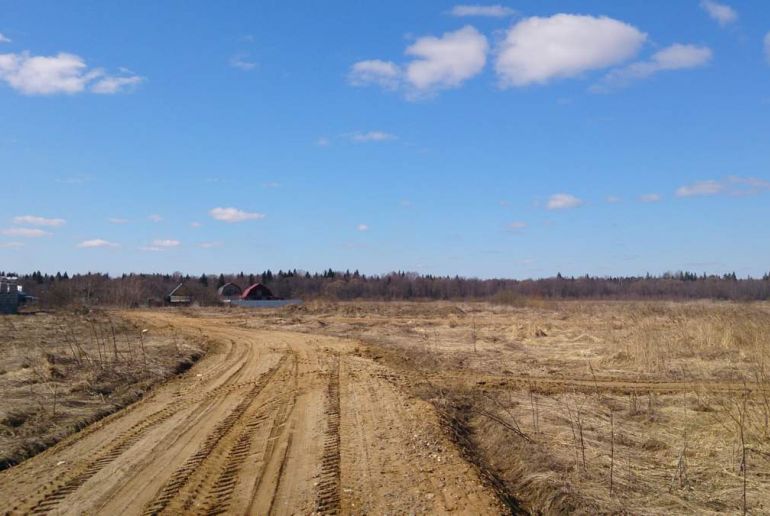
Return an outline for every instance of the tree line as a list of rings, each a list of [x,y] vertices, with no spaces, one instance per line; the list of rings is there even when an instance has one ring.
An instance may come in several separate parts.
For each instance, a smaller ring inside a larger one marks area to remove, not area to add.
[[[340,300],[485,300],[503,303],[515,303],[523,299],[673,299],[770,300],[770,273],[760,278],[738,278],[735,273],[709,275],[686,272],[668,273],[658,276],[602,277],[589,276],[569,277],[558,274],[554,277],[522,280],[506,279],[481,279],[456,276],[438,276],[404,272],[375,275],[329,269],[318,274],[294,270],[273,272],[228,274],[192,276],[179,273],[169,274],[126,274],[115,276],[99,273],[75,274],[62,273],[50,274],[38,272],[17,275],[26,292],[36,297],[40,307],[59,307],[81,305],[141,306],[160,303],[169,292],[180,283],[184,283],[195,301],[202,305],[218,305],[217,288],[231,281],[244,288],[258,282],[265,284],[279,298]]]

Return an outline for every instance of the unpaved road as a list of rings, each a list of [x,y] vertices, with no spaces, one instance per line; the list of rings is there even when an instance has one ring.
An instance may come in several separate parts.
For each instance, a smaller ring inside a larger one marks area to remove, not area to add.
[[[216,343],[207,356],[185,375],[160,387],[145,399],[89,427],[23,464],[0,473],[0,509],[9,513],[100,514],[234,514],[435,513],[496,514],[505,511],[474,470],[444,436],[431,405],[407,396],[387,368],[354,353],[356,343],[342,339],[287,332],[256,331],[236,326],[221,318],[190,318],[170,312],[129,312],[149,329],[170,327],[181,334],[206,335]]]

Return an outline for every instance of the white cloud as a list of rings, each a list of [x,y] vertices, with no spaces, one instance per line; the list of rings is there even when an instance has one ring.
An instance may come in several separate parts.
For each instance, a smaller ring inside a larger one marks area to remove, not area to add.
[[[697,68],[705,65],[712,59],[712,52],[710,48],[692,45],[680,44],[674,44],[655,53],[650,60],[636,62],[624,67],[610,72],[598,83],[590,89],[595,92],[606,92],[614,88],[624,86],[634,80],[646,78],[662,71],[668,71]]]
[[[560,193],[551,196],[548,201],[546,207],[550,210],[577,208],[583,204],[582,200],[570,194]]]
[[[91,92],[99,94],[113,94],[121,92],[129,91],[144,81],[144,78],[137,76],[118,77],[110,76],[99,80],[91,86]]]
[[[16,90],[27,95],[73,94],[85,91],[88,86],[95,93],[116,93],[126,86],[136,84],[144,80],[137,76],[114,77],[107,75],[103,69],[89,69],[82,57],[64,52],[53,56],[33,56],[28,52],[0,54],[0,79]]]
[[[199,222],[195,221],[190,223],[190,227],[195,228],[199,228],[203,225]]]
[[[65,219],[57,218],[48,218],[30,215],[26,215],[22,216],[17,216],[13,218],[13,224],[30,225],[38,226],[59,227],[66,223]]]
[[[719,3],[713,0],[702,0],[700,4],[703,9],[707,12],[709,16],[723,26],[734,22],[738,19],[738,14],[734,9],[727,5]]]
[[[646,203],[655,203],[661,201],[661,197],[659,194],[655,193],[652,193],[648,194],[644,194],[639,197],[639,201]]]
[[[721,193],[724,189],[724,184],[714,180],[708,180],[704,181],[698,181],[689,185],[685,185],[677,189],[675,193],[677,197],[709,196]]]
[[[244,53],[240,53],[231,57],[229,61],[229,66],[245,71],[249,71],[253,69],[257,66],[257,63],[249,60],[249,55]]]
[[[156,223],[158,223],[164,220],[162,216],[158,214],[152,214],[147,217],[147,219],[150,221]]]
[[[12,41],[12,40],[4,35],[5,34],[0,33],[0,43],[11,43]]]
[[[356,142],[379,142],[393,140],[397,138],[395,135],[386,132],[380,131],[370,131],[362,133],[360,132],[351,135],[351,139]]]
[[[213,242],[202,242],[198,244],[198,247],[205,249],[216,248],[222,247],[224,243],[216,241],[211,241]]]
[[[609,196],[606,198],[606,202],[610,204],[616,204],[622,202],[622,199],[616,196]]]
[[[648,36],[631,25],[611,18],[564,14],[558,14],[550,17],[531,17],[518,22],[509,29],[504,40],[498,47],[495,67],[502,87],[523,86],[531,84],[544,84],[553,79],[573,77],[587,71],[605,68],[621,63],[637,54]]]
[[[218,207],[209,211],[210,216],[216,220],[231,223],[241,222],[249,220],[257,220],[265,218],[265,214],[256,212],[248,212],[231,207],[225,208]]]
[[[383,88],[392,90],[398,88],[401,78],[401,71],[395,63],[388,61],[376,60],[365,60],[354,63],[348,75],[348,81],[354,86],[358,86],[377,85]]]
[[[419,93],[424,93],[432,90],[439,89],[458,87],[466,80],[480,73],[485,66],[488,47],[487,38],[471,26],[466,26],[456,31],[444,33],[441,37],[428,36],[420,38],[407,48],[405,53],[416,58],[406,66],[405,77],[411,86]]]
[[[769,64],[770,62],[770,32],[768,32],[765,36],[763,42],[763,48],[765,56]]]
[[[157,239],[152,241],[151,246],[161,248],[171,248],[180,246],[181,242],[179,240],[171,239]]]
[[[526,222],[519,221],[515,221],[508,224],[508,226],[507,226],[509,230],[514,230],[514,231],[523,229],[527,227],[527,226]]]
[[[327,137],[321,136],[323,137],[319,137],[314,144],[320,147],[326,147],[330,145],[331,144],[331,140]]]
[[[357,231],[364,232],[368,231],[369,230],[369,226],[366,224],[358,224],[356,227]]]
[[[0,249],[16,249],[20,248],[24,246],[24,244],[20,242],[0,242]]]
[[[15,227],[2,230],[2,234],[8,236],[12,236],[28,238],[38,238],[48,236],[52,233],[50,233],[40,229],[34,228],[17,228]]]
[[[129,222],[127,219],[121,218],[116,218],[112,217],[114,218],[109,218],[107,219],[109,223],[114,224],[125,224]]]
[[[770,190],[770,181],[758,178],[748,177],[729,176],[719,181],[713,180],[697,181],[693,183],[679,187],[675,192],[677,197],[688,197],[709,196],[723,194],[734,196],[754,195],[762,192]]]
[[[500,18],[514,15],[516,11],[508,7],[497,4],[493,5],[482,5],[475,4],[471,5],[455,5],[450,12],[451,15],[457,17],[469,17],[473,16],[490,17],[495,17]]]
[[[138,249],[142,251],[151,252],[159,252],[164,250],[163,248],[152,246],[142,246],[138,248]]]
[[[119,247],[119,244],[102,239],[93,239],[89,240],[86,240],[77,244],[77,248],[114,248]]]

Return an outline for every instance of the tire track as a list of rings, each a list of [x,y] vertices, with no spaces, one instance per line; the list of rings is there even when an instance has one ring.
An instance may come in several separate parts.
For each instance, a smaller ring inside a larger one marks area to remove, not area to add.
[[[142,513],[146,515],[155,515],[163,511],[185,485],[197,468],[206,460],[222,439],[234,426],[243,415],[259,393],[271,381],[273,377],[286,361],[288,356],[284,354],[276,365],[261,377],[245,397],[230,413],[225,419],[221,421],[207,437],[197,452],[187,459],[184,464],[175,471],[154,499],[147,506]]]
[[[339,355],[335,353],[331,367],[326,401],[327,423],[321,467],[320,479],[316,499],[316,513],[321,514],[339,514],[341,510],[340,495],[340,397],[339,389],[340,381],[339,373],[340,363]]]

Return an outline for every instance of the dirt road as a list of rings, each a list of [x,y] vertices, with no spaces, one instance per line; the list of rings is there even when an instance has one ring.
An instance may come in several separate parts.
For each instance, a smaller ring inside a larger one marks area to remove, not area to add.
[[[145,399],[87,428],[19,466],[0,473],[0,507],[9,513],[100,514],[236,514],[435,513],[497,514],[505,510],[442,433],[436,415],[427,403],[406,396],[386,368],[354,353],[355,341],[287,332],[256,331],[235,326],[223,318],[190,318],[170,312],[133,312],[129,314],[152,331],[169,327],[183,335],[205,335],[217,343],[206,357],[184,376],[162,386]]]

